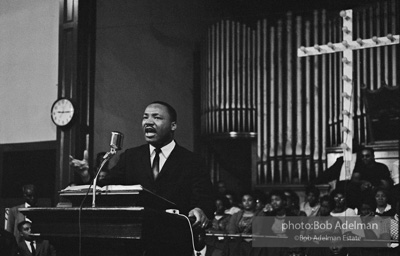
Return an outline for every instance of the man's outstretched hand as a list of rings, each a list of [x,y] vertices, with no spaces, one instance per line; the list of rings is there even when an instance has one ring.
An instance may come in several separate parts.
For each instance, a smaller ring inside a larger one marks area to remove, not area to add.
[[[90,179],[89,169],[88,158],[88,152],[86,149],[84,152],[84,156],[83,160],[79,160],[70,155],[69,158],[69,164],[75,172],[79,174],[81,177],[83,182],[85,183],[89,181]]]

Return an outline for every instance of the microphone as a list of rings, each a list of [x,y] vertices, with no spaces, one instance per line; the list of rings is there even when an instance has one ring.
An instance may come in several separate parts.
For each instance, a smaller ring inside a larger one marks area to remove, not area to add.
[[[120,132],[116,131],[112,131],[114,132],[111,132],[110,151],[106,153],[103,157],[103,160],[97,172],[93,181],[93,190],[92,205],[93,209],[96,205],[95,203],[96,193],[96,187],[97,179],[99,174],[106,162],[112,158],[116,153],[117,150],[121,150],[122,149],[123,139],[124,135]]]
[[[122,149],[124,135],[120,132],[116,131],[112,131],[114,132],[111,132],[110,151],[106,153],[103,157],[104,161],[105,159],[109,160],[112,156],[116,154],[116,150],[117,151]]]

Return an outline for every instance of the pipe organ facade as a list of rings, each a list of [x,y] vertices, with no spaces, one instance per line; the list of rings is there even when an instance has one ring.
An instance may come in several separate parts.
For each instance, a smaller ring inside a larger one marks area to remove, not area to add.
[[[291,12],[277,18],[270,17],[259,20],[254,24],[245,24],[229,20],[220,21],[209,28],[207,36],[202,48],[202,77],[201,88],[202,134],[207,137],[223,134],[254,134],[256,138],[257,155],[253,173],[253,185],[274,184],[297,184],[306,183],[316,177],[326,169],[327,150],[338,149],[342,143],[343,111],[343,85],[342,56],[340,52],[304,58],[297,58],[297,49],[303,45],[319,45],[342,41],[342,19],[337,11],[317,10],[311,13],[296,14]],[[399,84],[399,62],[398,57],[399,45],[353,50],[353,98],[354,142],[358,144],[366,144],[370,143],[365,107],[361,93],[361,87],[365,86],[371,89],[377,89],[385,85],[394,86]],[[353,9],[353,41],[358,38],[369,39],[375,36],[380,37],[390,34],[399,34],[400,5],[396,0],[391,0]]]

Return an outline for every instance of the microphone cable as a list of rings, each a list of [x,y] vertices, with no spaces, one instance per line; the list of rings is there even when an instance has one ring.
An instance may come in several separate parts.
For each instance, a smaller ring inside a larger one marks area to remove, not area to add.
[[[100,172],[104,166],[107,161],[111,158],[112,154],[107,154],[109,155],[106,155],[100,166],[100,167],[97,172],[94,179],[93,180],[90,184],[85,195],[80,204],[78,212],[78,240],[78,255],[81,256],[83,255],[81,253],[82,249],[82,235],[81,218],[81,214],[83,206],[84,203],[90,191],[90,189],[95,182]],[[95,193],[95,191],[93,188],[93,193]]]

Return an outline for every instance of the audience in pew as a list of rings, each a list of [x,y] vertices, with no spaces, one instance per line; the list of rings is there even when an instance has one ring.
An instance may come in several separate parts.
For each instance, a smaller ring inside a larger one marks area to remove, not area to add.
[[[207,231],[208,233],[219,234],[223,234],[227,233],[227,226],[229,222],[231,215],[224,212],[230,204],[228,198],[222,195],[216,198],[215,204],[216,210],[214,214],[214,218],[212,220],[212,225]],[[207,246],[207,256],[222,256],[225,244],[225,240],[224,237],[213,236],[205,237],[205,242]]]
[[[240,206],[240,204],[237,199],[236,193],[230,191],[226,191],[225,196],[228,198],[229,202],[229,206],[225,211],[225,213],[232,215],[240,211],[242,209],[238,206]]]
[[[22,221],[17,226],[20,233],[21,240],[18,244],[18,252],[20,256],[56,256],[56,251],[54,247],[50,243],[48,240],[38,239],[33,236],[31,232],[32,223],[28,221]]]
[[[318,188],[314,186],[308,186],[306,189],[306,198],[305,202],[301,203],[300,207],[300,211],[304,211],[307,216],[316,216],[319,210],[320,206],[319,202],[320,192]]]
[[[7,231],[11,232],[15,237],[17,242],[19,242],[20,238],[20,233],[18,230],[18,224],[22,221],[26,220],[26,216],[19,212],[19,208],[24,208],[35,207],[37,204],[38,199],[37,194],[37,189],[35,185],[31,184],[28,184],[23,186],[22,190],[23,194],[23,197],[25,201],[23,204],[15,206],[11,208],[10,208],[8,217],[7,226]]]
[[[306,214],[304,211],[300,210],[300,198],[296,192],[290,189],[285,189],[284,192],[286,203],[285,202],[287,210],[292,213],[296,216],[306,216]]]
[[[390,197],[389,191],[384,188],[377,188],[375,191],[374,195],[376,202],[376,215],[385,216],[394,216],[395,214],[396,213],[394,208],[392,208],[391,204],[389,204],[391,198]]]
[[[262,198],[262,192],[243,194],[240,212],[230,218],[230,223],[225,231],[221,230],[221,226],[216,227],[220,233],[229,233],[219,238],[219,249],[218,253],[209,243],[207,250],[211,253],[205,255],[210,256],[222,255],[226,256],[247,255],[251,256],[290,255],[318,256],[323,255],[329,256],[334,255],[353,256],[386,255],[396,255],[399,251],[398,242],[386,243],[387,247],[374,249],[358,247],[348,247],[344,244],[339,243],[315,248],[302,248],[296,247],[253,248],[250,241],[247,237],[237,237],[237,234],[252,235],[259,230],[253,230],[249,224],[251,221],[246,220],[246,215],[249,219],[260,216],[266,216],[275,217],[276,221],[269,226],[270,234],[277,237],[283,237],[294,235],[286,233],[277,227],[288,217],[295,216],[302,218],[310,217],[317,218],[331,218],[332,223],[341,222],[343,218],[352,217],[364,223],[379,223],[379,229],[368,232],[358,230],[352,233],[362,239],[372,239],[371,243],[382,244],[379,239],[391,240],[398,239],[398,213],[394,212],[398,202],[384,182],[378,182],[372,191],[369,187],[367,191],[361,191],[360,172],[356,171],[353,176],[351,183],[344,184],[343,189],[335,189],[328,194],[321,197],[318,189],[314,186],[306,187],[306,196],[300,205],[297,193],[290,190],[281,190],[264,192],[264,196],[269,195],[264,206],[260,211],[261,200],[257,208],[257,198]],[[358,189],[362,192],[355,197],[350,207],[346,198],[356,195],[349,195],[350,190],[346,187],[352,184],[354,189]],[[341,234],[349,234],[350,230],[340,229]],[[379,215],[383,217],[374,217]]]
[[[241,201],[242,209],[238,212],[232,215],[229,222],[227,229],[228,234],[236,235],[238,234],[251,236],[253,232],[252,229],[252,223],[255,217],[259,215],[262,211],[256,209],[256,196],[250,192],[246,192],[242,194]],[[236,237],[227,243],[224,249],[224,255],[237,256],[250,255],[252,251],[252,247],[251,238],[244,238]]]

